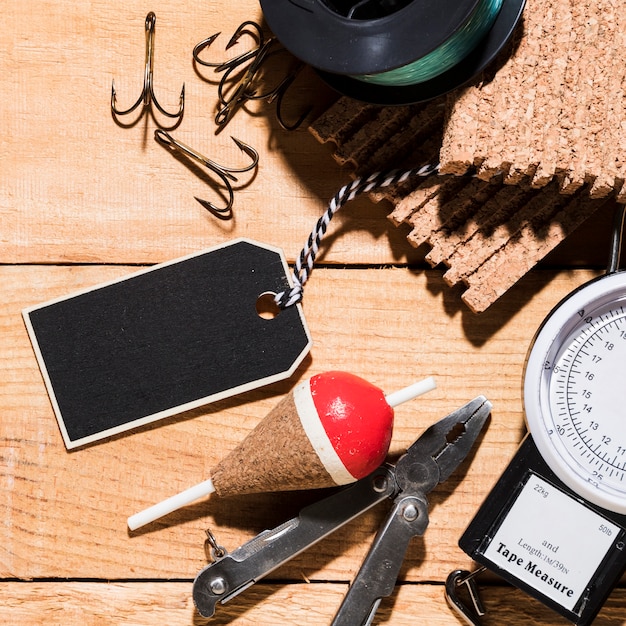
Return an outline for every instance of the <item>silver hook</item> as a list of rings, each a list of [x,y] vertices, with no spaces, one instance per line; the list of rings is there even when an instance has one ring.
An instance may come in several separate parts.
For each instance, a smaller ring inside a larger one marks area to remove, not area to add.
[[[626,215],[626,205],[622,204],[618,204],[615,210],[612,235],[607,274],[618,272],[620,260],[624,226]]]
[[[172,150],[180,152],[205,166],[217,175],[222,181],[227,190],[229,199],[227,205],[222,208],[208,201],[194,197],[204,208],[220,217],[230,216],[234,200],[234,193],[231,181],[238,181],[234,174],[250,171],[258,165],[259,155],[255,149],[234,137],[231,137],[235,144],[250,157],[252,162],[248,165],[240,168],[228,167],[219,164],[204,156],[183,143],[176,140],[168,133],[158,128],[155,132],[155,138],[158,142]]]
[[[165,110],[159,103],[154,94],[153,69],[154,61],[154,44],[156,17],[155,13],[151,12],[147,15],[145,22],[146,42],[146,48],[144,78],[143,89],[137,101],[129,108],[125,110],[119,110],[116,105],[116,92],[114,79],[112,83],[111,100],[111,108],[113,113],[117,116],[123,116],[131,113],[141,105],[148,108],[153,101],[156,108],[164,115],[170,118],[176,118],[181,119],[184,111],[185,87],[184,83],[181,91],[178,111],[173,113]]]
[[[480,617],[484,616],[486,612],[480,598],[475,578],[481,573],[487,569],[483,566],[473,572],[469,572],[465,570],[456,570],[450,573],[446,580],[445,589],[445,596],[450,608],[454,610],[463,621],[470,626],[481,626]],[[472,605],[470,609],[458,596],[458,589],[463,586],[466,586]]]
[[[224,557],[227,553],[226,549],[218,544],[216,539],[210,529],[206,529],[205,532],[207,537],[206,542],[209,546],[211,551],[211,556],[214,561],[216,561]]]

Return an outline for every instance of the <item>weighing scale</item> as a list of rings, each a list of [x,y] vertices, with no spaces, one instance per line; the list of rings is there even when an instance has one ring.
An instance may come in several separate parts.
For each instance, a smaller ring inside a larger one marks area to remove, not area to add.
[[[529,434],[458,543],[472,558],[580,626],[590,624],[626,568],[626,272],[618,270],[625,211],[621,206],[616,214],[607,273],[587,283],[562,300],[548,316],[536,334],[527,358],[523,387],[524,407]]]

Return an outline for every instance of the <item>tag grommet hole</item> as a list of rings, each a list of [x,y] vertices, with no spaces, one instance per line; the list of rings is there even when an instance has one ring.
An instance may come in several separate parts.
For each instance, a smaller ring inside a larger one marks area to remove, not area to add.
[[[281,310],[275,300],[275,294],[271,292],[265,292],[259,296],[256,302],[256,310],[259,317],[269,320],[275,319],[280,314]]]

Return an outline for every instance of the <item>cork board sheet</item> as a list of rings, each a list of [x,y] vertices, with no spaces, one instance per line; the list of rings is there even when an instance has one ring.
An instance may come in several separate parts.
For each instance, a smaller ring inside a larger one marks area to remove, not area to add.
[[[556,177],[566,193],[590,184],[590,194],[595,197],[606,196],[617,190],[619,201],[626,201],[622,187],[626,171],[623,155],[626,147],[626,113],[623,102],[626,77],[626,19],[622,4],[604,0],[592,3],[569,0],[527,0],[522,27],[517,32],[512,51],[493,76],[485,76],[483,81],[454,95],[444,135],[441,157],[444,172],[462,172],[471,164],[478,166],[480,176],[488,180],[504,169],[510,183],[529,177],[534,186],[544,186]]]
[[[600,208],[615,201],[613,196],[592,194],[593,182],[564,189],[558,177],[537,188],[530,177],[519,177],[514,183],[505,175],[484,177],[447,174],[427,179],[414,179],[393,188],[386,188],[371,195],[376,200],[389,200],[394,207],[388,218],[397,225],[408,224],[411,229],[407,238],[414,247],[426,246],[428,250],[425,258],[433,266],[445,266],[444,280],[451,286],[461,283],[467,287],[461,298],[474,313],[484,312],[562,241]],[[409,167],[426,162],[435,162],[441,156],[445,132],[450,136],[446,121],[446,100],[400,107],[380,107],[359,103],[344,96],[311,125],[310,130],[319,142],[333,144],[335,160],[349,168],[358,176],[393,167]]]
[[[614,3],[604,0],[591,4],[567,0],[527,1],[522,21],[501,57],[472,85],[424,105],[378,107],[342,98],[311,125],[310,130],[319,141],[334,143],[334,160],[352,167],[356,176],[392,167],[409,167],[437,159],[443,174],[462,176],[472,170],[476,178],[430,180],[378,193],[373,197],[393,202],[392,222],[412,227],[407,239],[417,247],[425,244],[432,249],[425,257],[433,266],[443,263],[448,268],[443,277],[450,286],[461,281],[468,287],[462,298],[472,311],[483,312],[580,225],[606,203],[626,202],[623,184],[626,169],[622,157],[626,143],[626,112],[622,104],[626,75],[625,18]]]

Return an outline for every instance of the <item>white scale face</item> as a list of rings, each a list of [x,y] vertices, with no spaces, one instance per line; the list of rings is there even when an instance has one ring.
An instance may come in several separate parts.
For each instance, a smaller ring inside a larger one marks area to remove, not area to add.
[[[546,320],[538,333],[528,358],[524,382],[524,403],[529,429],[542,456],[558,477],[579,495],[597,505],[614,512],[626,515],[626,272],[618,272],[598,279],[584,286],[560,303]]]

